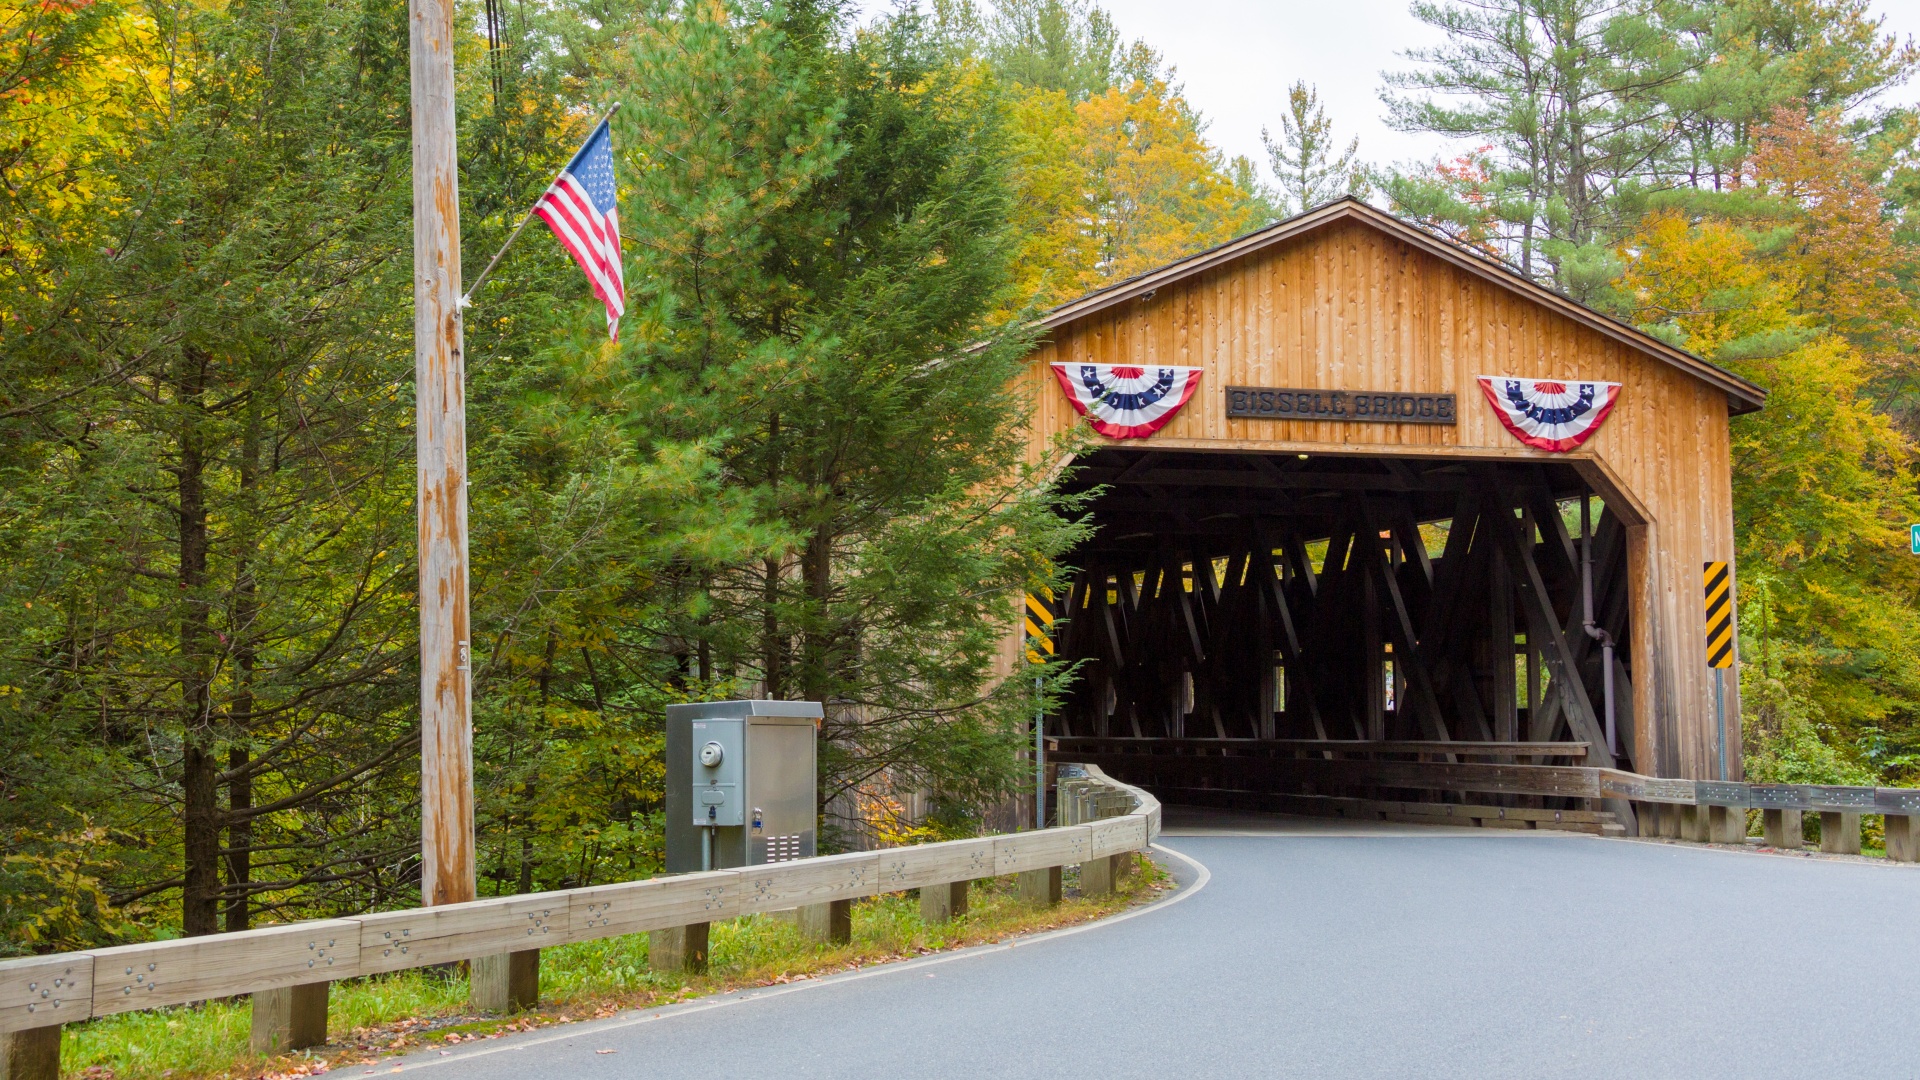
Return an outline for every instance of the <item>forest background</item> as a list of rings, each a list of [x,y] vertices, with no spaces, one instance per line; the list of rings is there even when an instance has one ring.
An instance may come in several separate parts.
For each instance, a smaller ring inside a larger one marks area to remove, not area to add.
[[[1031,312],[1341,195],[1356,194],[1770,388],[1768,409],[1734,422],[1747,768],[1754,778],[1855,784],[1920,780],[1920,565],[1905,552],[1920,414],[1915,372],[1920,117],[1876,102],[1920,63],[1858,0],[1422,0],[1414,9],[1447,43],[1409,57],[1382,94],[1393,122],[1469,148],[1430,162],[1369,165],[1302,83],[1274,108],[1266,162],[1221,156],[1164,60],[1083,0],[939,0],[858,26],[838,0],[477,0],[458,9],[465,263],[488,257],[611,99],[630,296],[617,344],[558,245],[529,235],[477,296],[468,317],[476,763],[484,895],[640,877],[659,867],[662,705],[749,693],[828,700],[822,791],[897,839],[968,832],[1022,783],[1016,756],[1033,691],[988,678],[1008,598],[1054,574],[1082,527],[1022,459],[1006,378],[1029,346]],[[401,0],[0,0],[0,916],[0,955],[414,904],[418,838],[406,10]],[[933,791],[926,820],[908,824],[897,792]]]

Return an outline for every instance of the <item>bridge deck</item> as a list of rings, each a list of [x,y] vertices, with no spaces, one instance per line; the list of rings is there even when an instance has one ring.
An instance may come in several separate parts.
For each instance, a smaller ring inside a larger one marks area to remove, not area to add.
[[[1131,1077],[1212,1076],[1416,1077],[1908,1075],[1920,1051],[1910,1003],[1920,999],[1920,868],[1752,854],[1549,833],[1526,834],[1226,815],[1170,816],[1164,844],[1203,864],[1211,878],[1182,900],[1132,918],[1018,946],[936,957],[793,987],[783,986],[489,1043],[482,1052],[412,1058],[405,1067],[477,1080],[707,1075],[809,1077]]]

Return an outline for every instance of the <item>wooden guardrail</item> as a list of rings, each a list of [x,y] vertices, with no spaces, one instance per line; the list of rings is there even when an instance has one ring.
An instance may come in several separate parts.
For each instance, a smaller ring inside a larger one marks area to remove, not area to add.
[[[1766,842],[1782,849],[1801,847],[1801,817],[1808,812],[1821,814],[1821,850],[1859,854],[1862,815],[1884,815],[1887,856],[1894,861],[1920,862],[1920,789],[1778,784],[1655,778],[1615,769],[1573,765],[1539,765],[1497,762],[1403,760],[1410,755],[1451,757],[1524,756],[1510,743],[1344,743],[1315,740],[1172,740],[1063,737],[1048,742],[1062,760],[1084,761],[1114,769],[1149,772],[1181,787],[1188,781],[1229,781],[1262,786],[1361,787],[1434,790],[1623,801],[1633,804],[1639,833],[1702,841],[1742,843],[1747,833],[1745,809],[1760,809]],[[1365,752],[1360,758],[1328,756],[1324,751],[1342,746]],[[1544,747],[1585,746],[1581,744],[1535,744]],[[1556,756],[1571,756],[1563,750],[1543,750]],[[1370,755],[1397,755],[1398,759],[1384,760]]]
[[[321,1018],[315,1039],[310,1006],[303,1025],[299,1006],[279,1005],[283,1025],[307,1028],[306,1046],[325,1041],[325,986],[336,980],[458,961],[526,954],[542,948],[647,931],[662,931],[757,913],[849,902],[858,898],[1013,874],[1052,877],[1051,899],[1057,901],[1059,869],[1067,865],[1112,864],[1112,857],[1146,849],[1160,831],[1160,805],[1146,792],[1106,779],[1103,789],[1125,795],[1132,807],[1124,814],[1047,829],[454,904],[265,927],[247,931],[0,961],[0,1075],[10,1080],[56,1080],[60,1025],[117,1013],[298,987],[317,987]],[[282,1049],[303,1042],[298,1033],[280,1032]]]

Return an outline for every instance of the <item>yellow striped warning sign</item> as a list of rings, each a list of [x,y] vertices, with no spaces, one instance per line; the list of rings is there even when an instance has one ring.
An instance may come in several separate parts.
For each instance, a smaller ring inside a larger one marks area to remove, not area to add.
[[[1025,629],[1027,642],[1026,655],[1031,663],[1039,664],[1047,662],[1055,653],[1056,647],[1053,635],[1056,618],[1055,595],[1051,589],[1043,587],[1038,593],[1028,593],[1025,597]]]
[[[1727,668],[1733,665],[1733,623],[1729,567],[1726,561],[1709,561],[1704,567],[1705,620],[1708,666],[1714,668]]]

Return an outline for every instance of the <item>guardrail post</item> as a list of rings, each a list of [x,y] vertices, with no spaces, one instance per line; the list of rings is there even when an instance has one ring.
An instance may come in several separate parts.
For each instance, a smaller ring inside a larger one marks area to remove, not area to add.
[[[801,906],[798,910],[796,922],[803,936],[812,941],[834,944],[845,944],[851,941],[851,900],[838,900],[825,903]]]
[[[1888,813],[1884,819],[1886,857],[1891,861],[1908,862],[1920,862],[1920,817]]]
[[[1020,872],[1017,881],[1017,891],[1019,899],[1024,902],[1044,906],[1053,906],[1059,904],[1062,894],[1060,866]]]
[[[535,949],[477,957],[471,961],[470,1003],[478,1010],[496,1013],[511,1013],[530,1008],[537,1003],[539,982],[539,950]]]
[[[1707,808],[1696,805],[1680,805],[1680,838],[1687,841],[1704,843],[1709,841],[1708,830],[1709,818],[1706,812]]]
[[[1082,897],[1104,896],[1113,893],[1116,881],[1115,862],[1122,857],[1115,855],[1096,858],[1080,864],[1080,888]]]
[[[970,881],[964,880],[939,885],[923,886],[919,889],[919,904],[922,921],[930,925],[944,924],[953,918],[965,915],[968,909],[968,896]]]
[[[54,1025],[4,1033],[0,1033],[0,1080],[59,1080],[61,1026]]]
[[[1634,812],[1635,835],[1643,837],[1654,836],[1658,834],[1658,821],[1655,815],[1655,808],[1657,804],[1642,802],[1632,802],[1632,808]]]
[[[1715,805],[1708,808],[1709,842],[1728,844],[1744,844],[1747,833],[1747,820],[1744,808]]]
[[[1820,811],[1821,831],[1820,851],[1827,853],[1861,854],[1861,816],[1859,812],[1844,811],[1838,812]]]
[[[1797,809],[1769,809],[1763,809],[1763,835],[1767,846],[1785,850],[1798,850],[1804,846],[1802,811]]]
[[[710,923],[703,922],[649,931],[649,964],[656,971],[679,971],[695,974],[707,971]]]
[[[269,1055],[321,1045],[327,1041],[329,982],[320,982],[253,992],[250,1043],[253,1052]]]
[[[1681,808],[1678,804],[1667,803],[1661,805],[1658,821],[1659,826],[1658,835],[1668,839],[1678,839],[1682,837],[1682,821]]]

